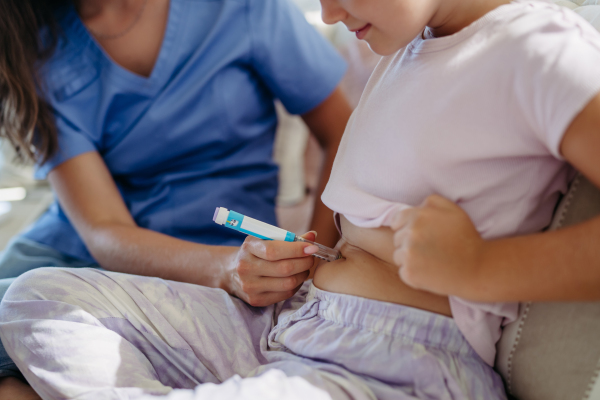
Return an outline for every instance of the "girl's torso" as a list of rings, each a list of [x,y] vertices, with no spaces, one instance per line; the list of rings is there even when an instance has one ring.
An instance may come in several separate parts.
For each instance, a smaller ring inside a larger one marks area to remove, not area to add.
[[[453,35],[425,40],[419,36],[406,48],[382,59],[374,71],[348,124],[327,186],[322,197],[324,203],[333,210],[345,215],[355,225],[366,227],[386,226],[399,207],[419,205],[428,195],[438,194],[456,203],[468,213],[481,235],[486,239],[538,232],[548,225],[561,192],[565,192],[574,170],[561,158],[559,146],[564,130],[584,105],[595,95],[599,75],[591,66],[600,59],[600,34],[574,13],[540,1],[518,1],[499,7],[471,25]]]
[[[452,316],[448,298],[412,288],[408,286],[400,279],[397,266],[393,263],[392,256],[394,248],[392,230],[386,227],[374,228],[364,228],[358,227],[349,222],[344,216],[340,214],[340,225],[343,237],[337,245],[344,258],[336,261],[319,265],[314,275],[313,282],[316,287],[330,292],[347,294],[376,300],[401,304],[429,311],[448,316]]]

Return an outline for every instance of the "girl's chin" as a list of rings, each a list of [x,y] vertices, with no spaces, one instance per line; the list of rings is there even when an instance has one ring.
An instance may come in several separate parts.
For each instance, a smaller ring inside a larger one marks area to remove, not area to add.
[[[371,37],[365,39],[372,51],[379,55],[384,56],[388,56],[394,54],[409,44],[410,40],[406,43],[397,41],[389,40],[376,40],[380,38],[376,38]]]
[[[377,43],[373,41],[367,41],[368,44],[372,51],[379,55],[383,56],[387,56],[391,55],[395,53],[400,49],[392,46],[388,46]]]

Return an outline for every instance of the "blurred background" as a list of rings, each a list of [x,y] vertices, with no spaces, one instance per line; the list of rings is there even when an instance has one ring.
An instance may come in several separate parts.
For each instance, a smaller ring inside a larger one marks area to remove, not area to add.
[[[320,174],[323,155],[318,143],[305,126],[300,117],[289,115],[281,105],[277,104],[279,122],[273,157],[280,167],[280,184],[277,202],[277,213],[280,226],[295,233],[304,233],[308,228],[312,214],[312,202]],[[46,210],[53,200],[53,196],[47,181],[37,181],[33,179],[33,167],[13,164],[14,153],[8,143],[0,142],[0,251],[4,249],[11,238],[31,224]],[[340,23],[330,26],[323,23],[321,19],[321,9],[319,0],[290,0],[300,8],[308,22],[330,41],[348,62],[348,71],[342,83],[342,88],[352,106],[356,107],[369,76],[380,58],[368,48],[365,42],[361,42]]]

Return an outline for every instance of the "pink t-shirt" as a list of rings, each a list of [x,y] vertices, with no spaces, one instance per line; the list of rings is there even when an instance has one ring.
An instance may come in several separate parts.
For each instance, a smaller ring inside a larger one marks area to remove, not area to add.
[[[428,195],[439,194],[455,202],[467,212],[483,238],[490,239],[538,232],[548,226],[560,195],[565,191],[574,171],[560,155],[559,148],[562,137],[569,124],[600,90],[600,34],[577,14],[547,1],[514,1],[498,8],[452,36],[424,40],[421,36],[396,54],[383,58],[376,68],[348,125],[337,155],[330,180],[322,197],[325,204],[357,226],[376,227],[389,225],[391,217],[399,210],[420,204]],[[517,303],[481,304],[450,297],[455,322],[478,353],[491,366],[495,357],[495,344],[500,337],[502,324],[514,320],[517,315]]]

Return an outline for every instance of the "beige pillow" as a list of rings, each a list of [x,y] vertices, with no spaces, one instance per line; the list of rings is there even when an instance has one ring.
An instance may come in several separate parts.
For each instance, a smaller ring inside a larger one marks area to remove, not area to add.
[[[504,378],[508,393],[520,400],[593,400],[600,399],[600,381],[598,377],[600,373],[600,302],[591,302],[573,303],[521,303],[518,320],[504,328],[503,334],[497,346],[496,368]],[[578,175],[559,204],[550,229],[559,229],[586,220],[600,213],[600,191],[583,176]]]

